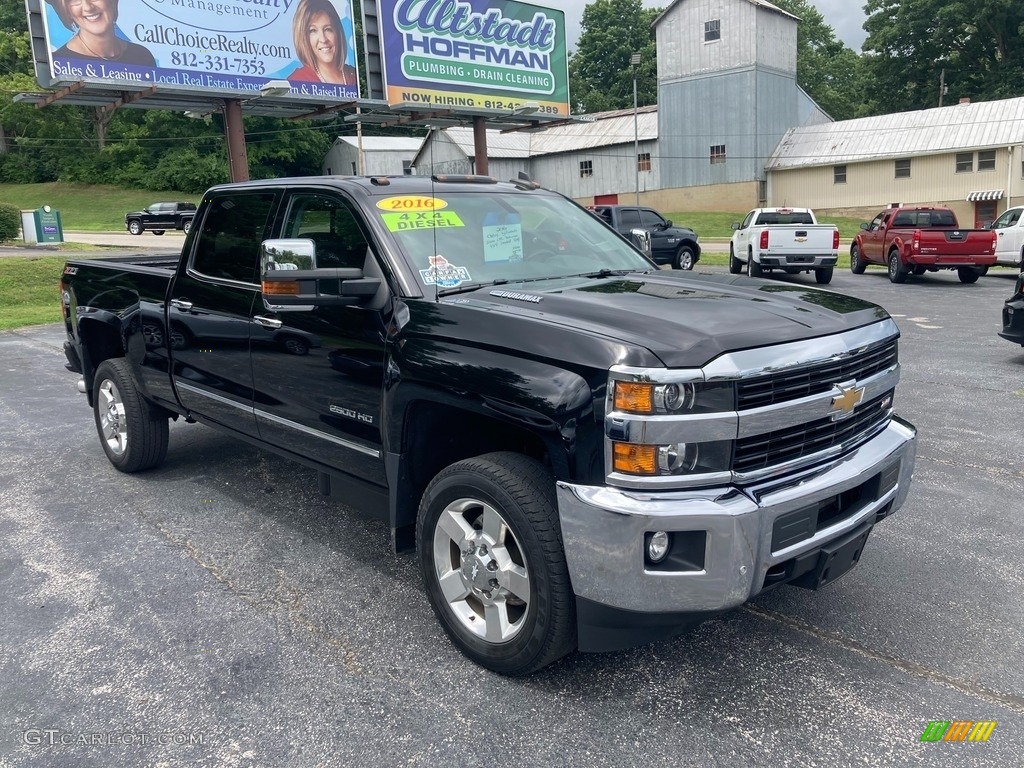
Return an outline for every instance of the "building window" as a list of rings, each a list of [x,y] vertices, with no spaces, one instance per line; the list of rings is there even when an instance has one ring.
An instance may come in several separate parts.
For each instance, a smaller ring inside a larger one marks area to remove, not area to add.
[[[357,176],[357,164],[354,160],[351,164],[351,175],[355,176],[356,174]]]
[[[847,181],[847,165],[838,165],[833,167],[834,184],[845,184]]]
[[[581,178],[593,177],[593,170],[592,161],[588,160],[579,161],[579,173]]]
[[[404,175],[412,175],[412,161],[406,160],[402,160],[403,172]]]
[[[637,155],[637,170],[641,172],[647,172],[651,171],[651,157],[650,153],[641,153]]]
[[[978,152],[978,161],[977,170],[982,171],[995,170],[996,152],[995,150],[984,150]]]
[[[957,173],[973,172],[974,168],[974,156],[972,152],[963,152],[955,154],[955,168]]]
[[[710,148],[710,164],[724,164],[726,161],[726,145],[712,145]]]
[[[894,166],[896,179],[905,178],[911,178],[911,159],[899,159],[901,160],[896,160]]]
[[[717,19],[704,22],[704,38],[705,42],[712,42],[720,40],[720,20]]]

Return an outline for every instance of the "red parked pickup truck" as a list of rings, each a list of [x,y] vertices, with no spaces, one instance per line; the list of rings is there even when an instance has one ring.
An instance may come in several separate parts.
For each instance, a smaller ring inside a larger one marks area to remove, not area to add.
[[[851,246],[851,272],[861,275],[870,264],[887,265],[889,278],[893,283],[904,283],[909,274],[919,275],[941,269],[956,269],[961,283],[973,283],[992,266],[996,264],[996,232],[989,230],[963,229],[959,227],[955,214],[947,208],[931,207],[894,207],[881,212],[869,223],[861,223],[861,229]]]

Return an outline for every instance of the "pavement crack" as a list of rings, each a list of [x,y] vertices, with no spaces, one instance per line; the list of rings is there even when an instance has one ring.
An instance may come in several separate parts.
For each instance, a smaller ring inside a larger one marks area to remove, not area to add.
[[[1005,707],[1020,714],[1024,714],[1024,697],[995,690],[972,681],[954,677],[905,659],[877,650],[851,638],[821,628],[799,619],[753,604],[744,604],[743,609],[764,618],[809,634],[817,638],[840,646],[846,650],[851,651],[870,659],[881,662],[918,678],[948,687],[970,696],[982,699],[991,704]]]
[[[973,464],[960,460],[954,462],[952,460],[920,455],[919,453],[916,457],[918,461],[924,460],[951,467],[965,467],[995,475],[999,475],[1019,479],[1024,479],[1024,471],[1017,471],[1004,468]]]

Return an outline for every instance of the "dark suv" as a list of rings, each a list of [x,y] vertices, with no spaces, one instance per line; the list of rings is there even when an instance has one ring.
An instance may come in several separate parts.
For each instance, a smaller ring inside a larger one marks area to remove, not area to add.
[[[196,204],[187,202],[159,202],[150,205],[142,211],[129,212],[125,216],[125,223],[127,231],[134,235],[140,235],[148,229],[156,235],[163,235],[166,230],[171,229],[183,230],[187,234],[190,229],[192,221],[196,211]]]

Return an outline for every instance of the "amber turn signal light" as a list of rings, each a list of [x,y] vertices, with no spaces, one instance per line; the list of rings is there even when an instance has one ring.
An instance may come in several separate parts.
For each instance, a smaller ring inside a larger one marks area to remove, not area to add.
[[[634,475],[655,475],[657,471],[657,446],[614,442],[613,447],[613,469],[618,472]]]
[[[262,281],[262,290],[263,294],[274,295],[299,295],[300,291],[299,283],[295,281]]]
[[[654,384],[617,381],[615,385],[613,403],[614,410],[635,413],[653,413],[653,406]]]

